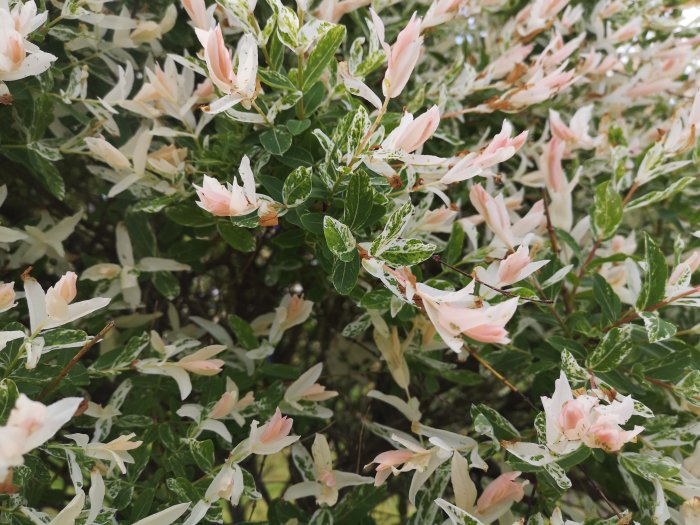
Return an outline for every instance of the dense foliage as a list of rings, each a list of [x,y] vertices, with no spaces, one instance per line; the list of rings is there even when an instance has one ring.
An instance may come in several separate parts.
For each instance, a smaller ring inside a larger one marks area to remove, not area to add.
[[[700,288],[692,279],[700,263],[697,127],[700,123],[700,12],[682,1],[582,0],[216,0],[65,0],[0,0],[0,524],[269,523],[273,525],[468,524],[700,524]]]

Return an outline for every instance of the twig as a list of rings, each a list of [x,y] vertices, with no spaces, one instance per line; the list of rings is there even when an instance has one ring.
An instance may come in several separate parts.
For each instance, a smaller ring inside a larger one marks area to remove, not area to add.
[[[546,220],[546,224],[549,236],[552,249],[558,257],[560,254],[560,249],[557,241],[555,232],[552,224],[549,210],[549,206],[546,194],[544,188],[542,191],[542,200],[544,204],[544,208]]]
[[[622,514],[620,510],[616,507],[616,505],[609,500],[600,487],[586,472],[581,464],[579,464],[578,467],[583,474],[585,479],[589,484],[598,494],[608,506],[614,514],[621,518]]]
[[[700,285],[694,287],[668,299],[663,300],[644,309],[643,312],[652,312],[670,304],[678,300],[698,292],[700,292]],[[613,324],[605,328],[604,333],[616,327],[634,320],[640,317],[640,313],[636,311],[632,311]]]
[[[485,368],[495,376],[496,378],[513,392],[520,396],[532,409],[538,411],[538,407],[523,393],[505,377],[496,370],[473,349],[464,344],[464,346],[470,355]]]
[[[475,281],[507,297],[516,298],[528,301],[546,304],[551,304],[555,301],[546,299],[537,299],[518,295],[506,290],[491,285],[479,279],[475,273],[469,273],[443,261],[439,255],[433,255],[433,259],[437,262],[456,272],[471,278]]]
[[[96,344],[101,341],[104,336],[113,328],[114,322],[110,321],[100,332],[91,339],[85,343],[70,361],[65,366],[54,380],[42,390],[38,397],[38,400],[43,400],[62,380],[70,371],[75,364]]]

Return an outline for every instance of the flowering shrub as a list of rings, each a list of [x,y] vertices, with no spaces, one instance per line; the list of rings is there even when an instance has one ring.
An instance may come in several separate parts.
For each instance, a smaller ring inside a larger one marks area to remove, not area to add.
[[[2,177],[0,192],[0,524],[269,523],[273,525],[438,524],[700,524],[700,289],[692,277],[700,264],[697,129],[700,123],[698,10],[676,1],[490,0],[224,0],[210,1],[0,0],[0,97]]]

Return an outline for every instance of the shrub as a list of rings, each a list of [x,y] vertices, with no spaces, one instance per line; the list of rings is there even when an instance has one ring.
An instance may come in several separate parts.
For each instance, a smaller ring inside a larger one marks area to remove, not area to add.
[[[0,0],[0,94],[2,181],[0,195],[0,524],[259,523],[278,525],[431,524],[700,523],[700,384],[698,340],[700,289],[691,279],[700,264],[696,128],[700,123],[698,10],[678,2],[543,0],[325,0],[318,2],[271,0],[166,1]]]

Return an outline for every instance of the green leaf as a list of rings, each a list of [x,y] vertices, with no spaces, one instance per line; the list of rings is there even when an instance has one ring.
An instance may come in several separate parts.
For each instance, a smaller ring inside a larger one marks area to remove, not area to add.
[[[259,68],[257,72],[259,79],[260,77],[261,82],[275,89],[291,91],[296,91],[297,87],[291,82],[287,76],[276,71],[263,68]]]
[[[292,136],[285,128],[277,127],[266,131],[260,134],[259,139],[263,147],[270,153],[274,155],[282,155],[292,146]]]
[[[346,28],[342,25],[337,25],[330,29],[321,37],[316,46],[309,56],[303,71],[304,76],[303,89],[305,91],[320,78],[323,72],[333,58],[338,47],[342,42],[345,36]]]
[[[193,439],[188,442],[188,444],[193,457],[196,463],[202,471],[209,473],[211,471],[214,465],[215,458],[214,457],[215,448],[213,442],[210,440],[200,441]]]
[[[621,312],[621,303],[619,298],[608,283],[604,277],[597,273],[593,273],[593,292],[595,300],[602,310],[603,316],[608,325],[616,322]]]
[[[650,343],[654,343],[666,340],[674,336],[677,330],[675,325],[660,318],[658,312],[640,312],[639,314],[644,323],[648,339]]]
[[[16,401],[19,396],[19,392],[15,383],[10,379],[6,378],[0,381],[0,425],[5,424],[11,411],[14,407]]]
[[[464,230],[458,222],[453,222],[452,229],[445,252],[445,258],[447,262],[453,264],[457,262],[461,259],[465,236]]]
[[[700,370],[693,370],[682,379],[676,386],[676,391],[688,399],[687,400],[696,406],[700,406]]]
[[[370,178],[365,171],[360,169],[352,173],[350,177],[345,195],[343,222],[349,226],[352,230],[356,230],[365,224],[371,213],[374,191],[371,184]]]
[[[441,465],[431,477],[430,483],[423,486],[419,491],[416,497],[416,513],[409,522],[410,525],[418,525],[440,523],[436,518],[439,509],[434,501],[442,496],[450,480],[450,467],[447,465]]]
[[[597,372],[604,372],[612,370],[621,363],[632,349],[632,342],[629,327],[623,328],[614,328],[607,332],[604,337],[592,353],[588,357],[587,362],[587,366]]]
[[[506,440],[510,440],[520,438],[520,434],[514,426],[500,414],[495,410],[483,404],[476,405],[472,405],[471,412],[472,419],[474,419],[480,414],[491,424],[496,438]]]
[[[196,227],[202,227],[214,224],[216,220],[213,215],[203,210],[193,202],[189,202],[166,208],[165,215],[171,220],[177,224],[185,226]]]
[[[239,227],[227,222],[219,222],[217,225],[217,229],[224,241],[236,250],[245,253],[251,252],[255,251],[256,243],[254,236],[247,229]]]
[[[646,453],[640,453],[626,452],[619,455],[619,461],[621,466],[630,472],[639,476],[651,482],[659,479],[663,480],[680,482],[679,476],[680,472],[680,466],[673,459],[663,456],[659,457]]]
[[[415,239],[401,240],[396,241],[389,247],[382,252],[381,257],[387,262],[399,266],[411,266],[422,262],[432,256],[437,248],[434,244],[428,243]]]
[[[310,127],[311,121],[308,119],[300,120],[290,119],[286,124],[287,128],[293,136],[299,135],[300,134]]]
[[[645,231],[644,236],[645,260],[647,266],[639,296],[636,305],[637,310],[641,311],[662,301],[665,294],[665,287],[668,275],[668,270],[665,258],[663,254],[649,235]]]
[[[178,279],[174,276],[172,272],[154,272],[151,279],[156,289],[167,299],[171,300],[177,297],[180,293],[180,285]]]
[[[259,342],[250,324],[235,314],[228,315],[228,321],[229,325],[236,336],[239,344],[243,345],[248,351],[259,347]]]
[[[316,511],[312,516],[307,525],[334,525],[334,520],[333,515],[329,508],[323,507],[316,510]]]
[[[354,288],[359,274],[360,264],[359,255],[353,251],[352,258],[348,263],[341,260],[336,260],[333,268],[332,279],[333,284],[337,291],[343,295],[348,295]]]
[[[375,256],[379,255],[396,239],[400,236],[408,223],[413,212],[413,206],[409,200],[399,207],[390,215],[382,232],[372,244],[369,251],[370,255]]]
[[[356,257],[355,239],[350,230],[346,225],[335,219],[325,215],[323,225],[324,236],[331,252],[343,262],[349,262]]]
[[[594,232],[597,238],[601,240],[606,240],[613,236],[622,220],[623,214],[622,199],[609,180],[598,185],[595,190],[594,205],[594,209],[592,215],[592,224]]]
[[[650,192],[638,198],[631,201],[626,207],[627,210],[636,209],[660,202],[667,199],[680,192],[687,186],[695,180],[695,177],[687,176],[689,177],[684,177],[674,182],[669,186],[663,190]]]
[[[295,207],[301,204],[308,199],[312,191],[312,168],[302,166],[296,169],[289,174],[285,180],[282,192],[283,196],[283,202],[289,207]]]

